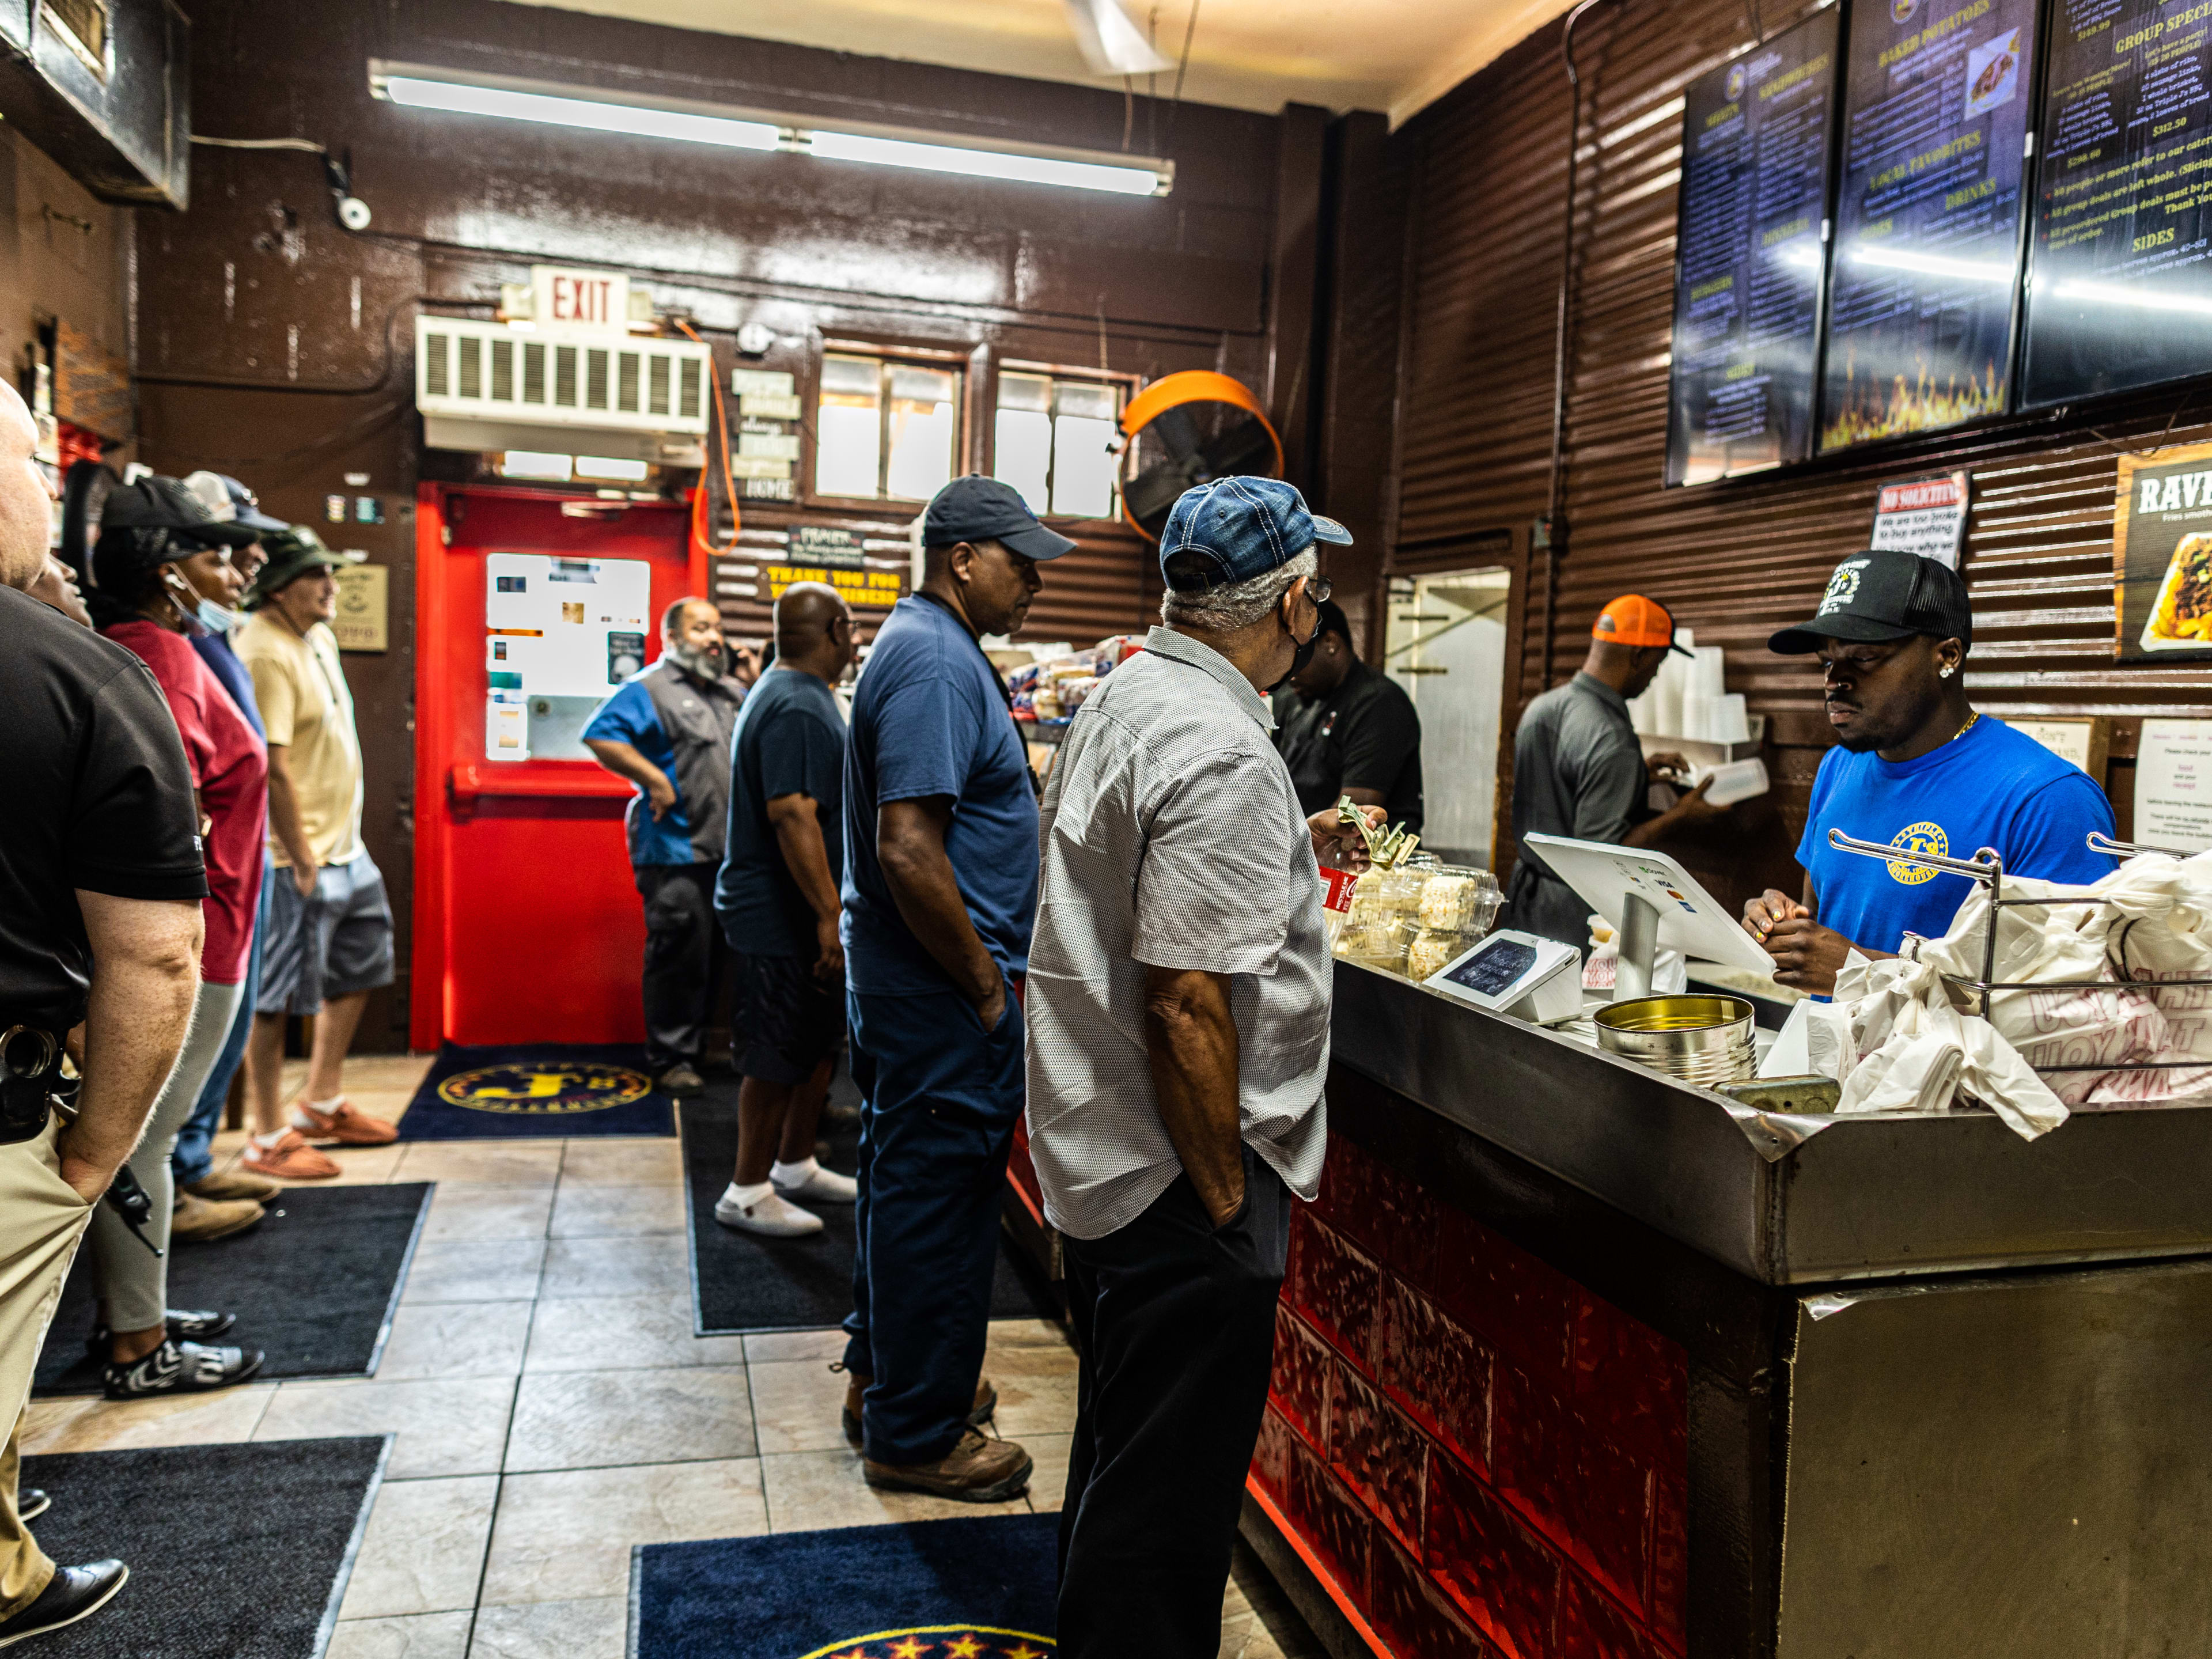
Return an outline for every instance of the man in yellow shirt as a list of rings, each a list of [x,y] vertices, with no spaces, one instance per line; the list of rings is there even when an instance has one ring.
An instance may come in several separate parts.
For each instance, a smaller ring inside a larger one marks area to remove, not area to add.
[[[335,568],[362,556],[332,552],[305,526],[263,539],[268,560],[244,601],[251,615],[234,647],[251,674],[270,745],[270,854],[277,869],[246,1075],[256,1125],[241,1161],[257,1174],[289,1180],[335,1176],[340,1166],[308,1141],[379,1146],[397,1139],[393,1124],[361,1114],[342,1095],[342,1066],[369,992],[393,982],[393,922],[382,878],[362,842],[363,773],[353,706],[330,622],[337,605]],[[315,1017],[307,1088],[286,1121],[280,1087],[284,1020],[288,1013]]]

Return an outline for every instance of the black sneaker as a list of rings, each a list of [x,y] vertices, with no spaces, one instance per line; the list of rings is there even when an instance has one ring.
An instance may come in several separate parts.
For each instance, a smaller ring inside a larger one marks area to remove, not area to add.
[[[48,1585],[29,1606],[0,1624],[0,1648],[63,1628],[100,1609],[126,1582],[130,1571],[123,1562],[111,1559],[76,1566],[57,1566]]]
[[[656,1080],[658,1088],[663,1092],[678,1097],[696,1096],[703,1092],[706,1086],[704,1080],[690,1062],[679,1061],[659,1074]]]
[[[108,1363],[103,1369],[104,1393],[110,1400],[131,1400],[167,1394],[205,1391],[240,1384],[257,1374],[264,1360],[264,1352],[228,1346],[218,1347],[167,1340],[131,1364]]]
[[[236,1323],[236,1316],[227,1312],[169,1310],[165,1311],[167,1338],[174,1341],[204,1341],[228,1332]],[[104,1363],[110,1348],[112,1332],[105,1325],[97,1325],[87,1340],[88,1352]]]
[[[44,1489],[20,1489],[17,1502],[17,1517],[20,1522],[27,1522],[44,1513],[52,1504],[50,1496]]]

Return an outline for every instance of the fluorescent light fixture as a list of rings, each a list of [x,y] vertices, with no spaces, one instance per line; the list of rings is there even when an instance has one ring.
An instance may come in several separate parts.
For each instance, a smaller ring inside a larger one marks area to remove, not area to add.
[[[963,136],[859,123],[842,123],[833,130],[813,125],[806,118],[641,95],[611,95],[598,89],[370,59],[368,74],[373,95],[407,107],[507,118],[618,134],[761,151],[781,150],[838,161],[1137,196],[1167,195],[1173,185],[1175,164],[1167,159],[1015,143],[970,140]]]
[[[641,460],[579,455],[574,459],[574,476],[580,479],[612,480],[641,483],[648,477],[648,464]]]
[[[1844,249],[1844,257],[1852,265],[1891,269],[1972,282],[2008,283],[2013,280],[2016,267],[2010,259],[2002,262],[1960,259],[1865,244],[1854,244]]]
[[[507,477],[544,481],[568,482],[571,476],[571,459],[568,455],[539,452],[509,450],[501,453],[497,467],[500,473]]]
[[[2096,304],[2114,305],[2142,309],[2212,314],[2212,298],[2133,288],[2120,284],[2086,280],[2069,280],[2056,286],[2051,291],[2052,299],[2083,301]]]
[[[988,178],[1146,196],[1158,194],[1158,179],[1152,170],[817,130],[811,136],[810,151],[817,157]]]
[[[465,82],[392,76],[381,84],[383,96],[404,106],[489,116],[576,128],[762,151],[774,151],[781,141],[779,127],[769,124],[628,104],[548,94]]]

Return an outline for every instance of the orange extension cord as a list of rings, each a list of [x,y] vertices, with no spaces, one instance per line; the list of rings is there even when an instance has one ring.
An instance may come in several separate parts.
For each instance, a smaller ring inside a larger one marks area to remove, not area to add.
[[[703,466],[692,499],[690,530],[691,549],[708,556],[735,555],[738,550],[738,531],[741,517],[731,461],[731,439],[719,372],[710,350],[708,374],[720,436],[722,469],[732,521],[732,535],[727,546],[716,548],[710,540],[711,515],[708,467]],[[706,343],[688,322],[678,319],[675,325],[695,343]]]

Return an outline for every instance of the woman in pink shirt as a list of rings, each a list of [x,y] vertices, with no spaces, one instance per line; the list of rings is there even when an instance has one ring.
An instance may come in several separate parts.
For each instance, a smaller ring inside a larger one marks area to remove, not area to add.
[[[108,500],[100,540],[88,561],[86,596],[100,631],[136,653],[151,672],[173,711],[194,784],[210,896],[204,902],[205,935],[191,1028],[175,1068],[155,1103],[130,1167],[153,1201],[146,1235],[166,1252],[175,1200],[170,1161],[173,1143],[220,1054],[238,1008],[259,887],[267,826],[266,746],[190,643],[202,603],[185,567],[228,561],[231,526],[213,522],[174,480],[155,477],[114,492]],[[207,1343],[236,1322],[231,1313],[172,1310],[167,1304],[167,1254],[157,1255],[131,1232],[115,1209],[97,1207],[88,1231],[102,1321],[93,1339],[109,1398],[129,1399],[229,1386],[246,1380],[261,1367],[261,1352]],[[236,1210],[234,1231],[260,1218],[259,1205],[242,1200],[222,1208]]]

